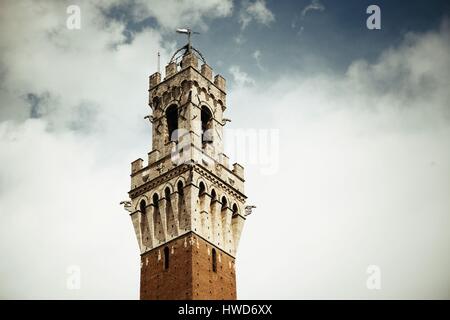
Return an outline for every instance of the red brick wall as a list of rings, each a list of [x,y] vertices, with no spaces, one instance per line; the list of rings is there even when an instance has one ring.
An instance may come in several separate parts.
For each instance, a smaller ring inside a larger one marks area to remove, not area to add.
[[[141,256],[141,284],[140,293],[141,299],[159,300],[198,299],[236,299],[236,283],[234,258],[230,256],[195,234],[190,233],[169,242],[165,245],[154,249]],[[164,246],[169,247],[169,269],[164,268]],[[212,251],[213,247],[216,251],[217,272],[212,271]]]

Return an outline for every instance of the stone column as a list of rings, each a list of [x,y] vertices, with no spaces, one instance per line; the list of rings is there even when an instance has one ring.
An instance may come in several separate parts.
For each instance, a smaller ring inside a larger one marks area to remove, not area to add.
[[[166,201],[168,201],[164,198],[161,198],[159,201],[158,206],[159,204],[159,211],[161,218],[161,222],[163,233],[164,240],[162,241],[166,241],[168,240],[167,235],[167,222]]]
[[[211,207],[212,227],[212,232],[213,236],[212,238],[213,242],[217,245],[220,243],[224,243],[221,237],[222,233],[222,229],[221,212],[221,203],[216,199],[212,201]]]
[[[211,201],[211,197],[209,194],[205,193],[202,197],[203,198],[201,202],[201,209],[200,214],[202,219],[201,219],[203,235],[206,239],[211,240],[212,240],[211,235],[211,216],[209,212],[210,208]]]
[[[176,191],[174,191],[171,195],[170,199],[171,203],[172,212],[174,217],[174,221],[176,233],[176,235],[177,237],[180,233],[179,209],[179,204],[180,196],[178,192]]]
[[[138,243],[140,250],[141,253],[143,253],[143,248],[141,234],[142,234],[141,227],[141,215],[140,211],[135,211],[130,215],[132,220],[133,225]]]
[[[231,227],[232,211],[227,205],[224,209],[223,207],[221,211],[222,219],[222,224],[223,222],[222,228],[224,244],[224,249],[225,247],[228,253],[230,252],[228,250],[232,248],[232,242],[230,242],[230,240],[232,241]]]
[[[148,207],[147,205],[147,211],[146,215],[149,233],[149,237],[151,242],[151,247],[154,248],[156,243],[155,238],[154,223],[153,219],[154,215],[154,207],[153,205],[149,205]]]
[[[192,184],[188,184],[185,188],[184,196],[185,204],[185,212],[188,223],[187,222],[186,228],[194,231],[194,229],[198,227],[198,224],[194,222],[194,217],[198,219],[199,213],[197,203],[199,191],[198,187]]]
[[[236,215],[232,217],[232,223],[233,243],[233,254],[235,255],[237,251],[237,249],[242,231],[244,225],[245,219],[246,218],[239,214],[234,214]]]

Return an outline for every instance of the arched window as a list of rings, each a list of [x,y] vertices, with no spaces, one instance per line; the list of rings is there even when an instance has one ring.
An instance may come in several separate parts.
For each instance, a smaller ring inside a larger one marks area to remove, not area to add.
[[[174,134],[174,131],[178,129],[178,110],[176,105],[170,105],[166,110],[166,116],[168,128],[169,141],[177,141],[178,137]]]
[[[233,204],[232,209],[233,216],[237,214],[238,212],[238,208],[236,204]]]
[[[140,210],[142,214],[146,214],[146,204],[145,200],[141,200],[140,203]]]
[[[216,251],[213,247],[212,252],[212,268],[213,272],[217,272],[217,258]]]
[[[204,207],[206,191],[205,183],[201,182],[199,184],[199,196],[200,212],[202,212],[207,209],[205,208]]]
[[[184,195],[184,190],[182,181],[179,181],[177,184],[177,190],[181,197],[182,196]]]
[[[160,207],[159,206],[159,198],[157,194],[155,193],[153,196],[153,204],[155,207],[156,208]]]
[[[223,210],[227,208],[227,201],[225,197],[223,195],[222,200],[222,207],[221,209]]]
[[[166,187],[165,190],[165,197],[168,202],[170,199],[170,191],[169,187]]]
[[[203,182],[200,182],[199,187],[199,195],[203,195],[206,191],[206,188]]]
[[[211,195],[211,202],[215,200],[216,200],[217,195],[216,194],[215,190],[213,189],[212,188]]]
[[[150,246],[149,237],[149,233],[146,216],[146,202],[143,198],[139,203],[139,207],[141,214],[142,219],[140,219],[140,229],[142,240],[142,244],[146,246]]]
[[[169,247],[166,246],[164,249],[164,269],[166,269],[166,271],[169,267]]]
[[[207,143],[211,143],[213,140],[213,136],[212,127],[213,122],[212,115],[208,107],[204,106],[202,106],[201,113],[202,133],[202,140],[203,144]]]

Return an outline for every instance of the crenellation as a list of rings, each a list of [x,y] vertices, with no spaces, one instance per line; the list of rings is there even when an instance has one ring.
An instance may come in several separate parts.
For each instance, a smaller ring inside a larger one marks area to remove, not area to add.
[[[226,154],[222,153],[220,155],[220,162],[224,167],[228,169],[229,167],[229,158]]]
[[[149,87],[151,88],[157,86],[161,81],[161,76],[160,72],[156,72],[150,76],[149,79]]]
[[[131,163],[131,172],[132,174],[142,169],[143,165],[143,159],[139,158],[137,159]]]
[[[214,78],[214,83],[220,90],[224,91],[226,90],[225,85],[226,87],[226,82],[224,78],[219,74],[217,74]]]
[[[188,53],[182,57],[181,66],[182,69],[184,69],[188,67],[193,67],[194,69],[198,69],[198,60],[197,56],[193,53]]]
[[[150,165],[154,163],[160,159],[160,154],[159,150],[155,149],[154,149],[148,153],[148,164]]]
[[[177,64],[174,62],[170,62],[165,68],[165,79],[169,78],[177,73]]]
[[[201,73],[204,77],[210,81],[212,81],[212,68],[207,64],[205,63],[201,65]]]

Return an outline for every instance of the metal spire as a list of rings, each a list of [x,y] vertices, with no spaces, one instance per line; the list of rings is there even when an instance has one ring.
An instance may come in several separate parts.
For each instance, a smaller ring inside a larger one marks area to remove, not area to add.
[[[199,32],[193,31],[189,28],[180,28],[176,29],[176,33],[186,34],[188,39],[188,43],[184,46],[176,51],[173,55],[170,61],[172,62],[173,61],[175,57],[180,51],[185,50],[183,54],[184,55],[185,55],[194,51],[198,54],[205,64],[207,62],[206,61],[201,53],[195,48],[191,45],[191,35],[194,34],[200,34]]]

